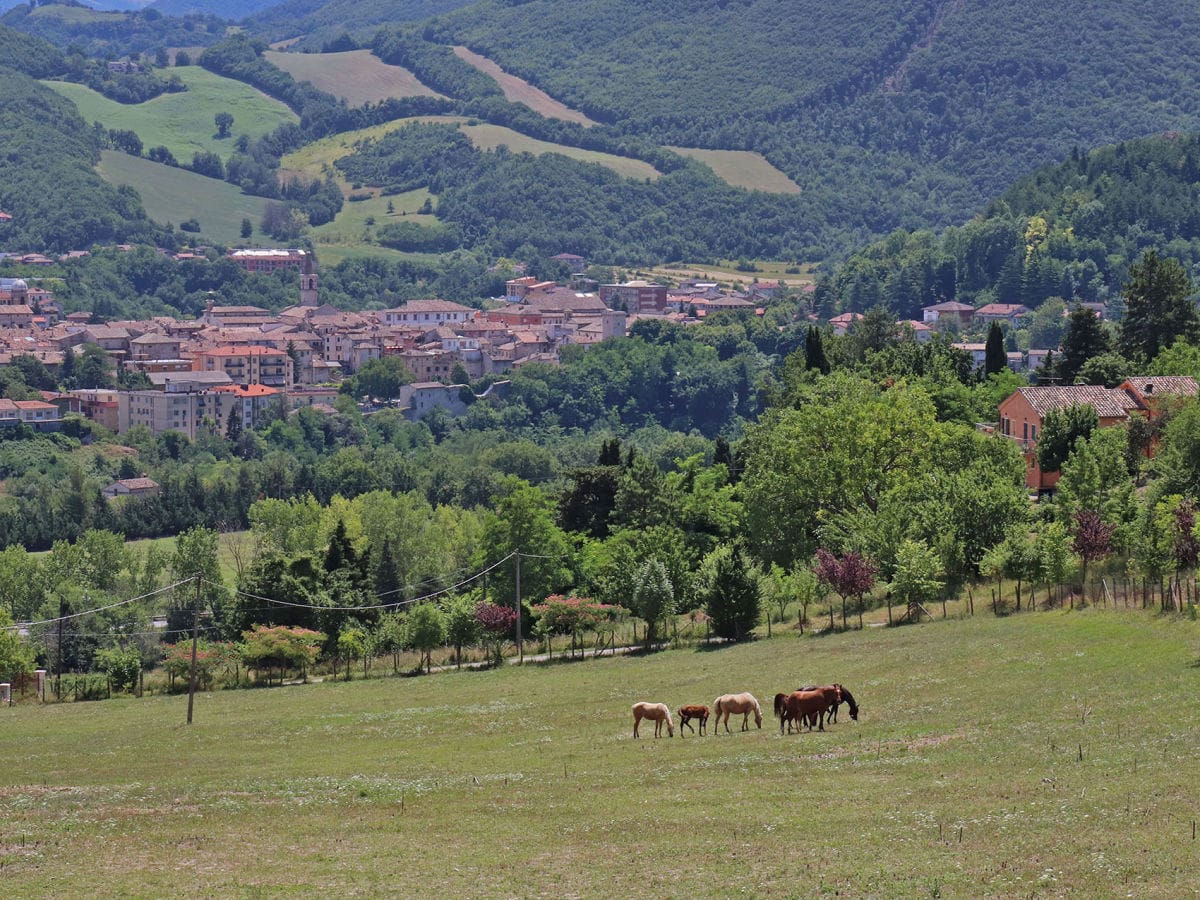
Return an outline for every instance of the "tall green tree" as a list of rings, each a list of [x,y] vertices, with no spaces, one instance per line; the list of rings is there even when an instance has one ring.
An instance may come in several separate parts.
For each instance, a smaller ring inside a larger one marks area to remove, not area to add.
[[[824,349],[822,333],[820,329],[815,326],[809,326],[805,343],[805,368],[818,371],[825,376],[830,373],[830,365]]]
[[[734,641],[744,640],[751,636],[760,616],[761,592],[758,572],[745,557],[739,547],[719,547],[706,562],[709,573],[704,594],[705,605],[712,629],[718,636]]]
[[[1061,384],[1073,384],[1077,376],[1089,360],[1107,352],[1110,347],[1109,338],[1098,316],[1088,307],[1078,305],[1070,313],[1062,340],[1062,353],[1058,362],[1058,376]]]
[[[646,622],[645,645],[647,650],[653,649],[654,644],[658,638],[658,626],[674,612],[674,592],[665,567],[656,557],[645,561],[639,569],[635,578],[633,595],[631,599],[634,612]]]
[[[1153,360],[1161,349],[1170,345],[1179,338],[1194,342],[1200,337],[1200,316],[1193,298],[1194,286],[1184,267],[1174,258],[1160,258],[1155,251],[1149,250],[1129,270],[1128,278],[1122,290],[1127,310],[1120,326],[1119,349],[1126,357]]]
[[[1007,354],[1005,349],[1003,333],[999,322],[993,321],[989,328],[985,348],[984,375],[988,376],[1002,372],[1007,366]]]

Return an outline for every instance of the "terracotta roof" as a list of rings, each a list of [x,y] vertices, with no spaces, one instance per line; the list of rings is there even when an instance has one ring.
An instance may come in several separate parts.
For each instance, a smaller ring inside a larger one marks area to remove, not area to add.
[[[1072,385],[1068,386],[1037,386],[1018,389],[1017,393],[1021,394],[1042,417],[1053,410],[1061,410],[1073,405],[1091,405],[1100,418],[1127,418],[1129,410],[1138,408],[1138,404],[1131,395],[1120,389],[1111,389],[1099,386]]]
[[[1141,395],[1145,397],[1161,394],[1166,394],[1178,396],[1196,396],[1200,391],[1200,387],[1195,379],[1190,376],[1139,376],[1127,379],[1125,383],[1131,386]]]

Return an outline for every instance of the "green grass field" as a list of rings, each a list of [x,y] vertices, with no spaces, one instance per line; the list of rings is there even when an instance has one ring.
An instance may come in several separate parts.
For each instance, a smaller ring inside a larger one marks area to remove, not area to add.
[[[192,727],[186,726],[184,696],[0,710],[4,785],[0,790],[0,870],[9,896],[311,895],[568,896],[672,895],[1011,896],[1184,896],[1195,888],[1200,789],[1195,698],[1200,679],[1197,623],[1147,613],[1088,610],[940,621],[920,626],[801,638],[792,634],[716,651],[676,650],[639,658],[200,694]],[[629,705],[640,699],[709,704],[719,692],[750,690],[767,703],[776,691],[833,679],[850,686],[863,708],[858,724],[844,718],[824,733],[780,736],[771,719],[747,733],[633,741]]]
[[[522,79],[505,72],[497,63],[462,46],[455,46],[453,49],[456,55],[496,81],[499,85],[506,99],[511,102],[522,103],[544,116],[581,124],[589,127],[597,123],[587,115],[564,104]]]
[[[268,200],[244,194],[234,185],[116,151],[103,150],[98,170],[105,180],[118,185],[130,185],[138,191],[148,215],[160,223],[171,222],[177,224],[192,217],[201,223],[203,237],[215,242],[228,245],[241,241],[240,231],[243,218],[249,218],[255,230],[254,244],[272,246],[278,242],[258,232]]]
[[[124,21],[126,14],[116,11],[93,10],[85,6],[70,6],[58,4],[45,4],[31,10],[28,15],[49,18],[56,18],[68,24],[95,24],[120,23]]]
[[[146,149],[156,146],[166,146],[179,161],[189,163],[196,151],[215,152],[224,158],[232,154],[234,140],[244,133],[253,139],[271,131],[284,122],[297,122],[297,117],[286,106],[244,83],[213,74],[197,66],[172,68],[189,87],[188,92],[165,94],[140,104],[117,103],[82,85],[49,81],[43,82],[75,103],[84,119],[90,122],[99,121],[108,129],[130,129],[137,133]],[[214,118],[222,110],[235,115],[230,138],[216,140]]]
[[[784,173],[776,168],[759,153],[746,151],[712,150],[676,147],[668,147],[671,151],[697,160],[708,166],[719,177],[734,186],[771,193],[796,194],[801,192],[800,187]]]
[[[263,55],[267,61],[290,74],[298,81],[308,81],[320,90],[344,99],[352,107],[391,98],[400,99],[415,96],[442,96],[423,84],[409,71],[401,67],[386,64],[367,49],[335,53],[311,54],[268,51]]]

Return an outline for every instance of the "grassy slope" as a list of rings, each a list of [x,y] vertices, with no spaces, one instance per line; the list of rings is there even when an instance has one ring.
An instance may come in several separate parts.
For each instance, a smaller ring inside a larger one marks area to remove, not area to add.
[[[413,74],[404,68],[385,64],[368,50],[355,50],[346,52],[321,54],[286,53],[269,51],[263,55],[270,63],[287,72],[298,81],[309,81],[318,89],[345,99],[352,107],[389,98],[403,98],[415,96],[442,96],[421,83]]]
[[[206,893],[307,892],[415,894],[435,884],[440,895],[687,895],[833,893],[876,896],[1049,894],[1179,896],[1193,886],[1195,845],[1189,840],[1200,774],[1192,698],[1200,684],[1194,622],[1157,620],[1150,614],[1089,611],[968,620],[808,639],[790,636],[712,652],[683,651],[566,666],[201,695],[194,727],[184,727],[183,697],[3,710],[0,753],[8,761],[0,811],[7,825],[1,847],[7,891],[22,895],[95,892],[154,895],[178,891],[181,866],[203,873]],[[768,719],[762,731],[679,740],[631,740],[629,706],[638,699],[708,703],[720,691],[751,689],[762,699],[806,681],[836,678],[853,688],[863,706],[862,718],[819,733],[780,737]]]
[[[500,86],[505,96],[509,101],[522,103],[544,116],[590,126],[597,123],[581,112],[572,109],[526,81],[506,72],[494,62],[462,46],[455,46],[453,51],[462,59],[494,79]]]
[[[249,218],[257,232],[268,200],[243,194],[236,186],[187,171],[109,150],[103,151],[98,170],[107,181],[119,185],[129,185],[137,189],[149,217],[163,224],[170,222],[177,224],[191,217],[201,223],[203,237],[215,242],[228,245],[239,242],[242,218]],[[277,242],[265,236],[256,236],[253,243],[273,245]]]
[[[74,101],[86,121],[101,121],[109,129],[131,129],[138,134],[146,148],[164,144],[181,162],[189,162],[196,151],[216,152],[224,157],[233,152],[233,140],[242,134],[254,138],[271,131],[284,122],[297,121],[297,117],[286,106],[243,83],[216,75],[197,66],[171,69],[190,86],[187,92],[162,95],[144,103],[127,105],[114,102],[84,86],[59,82],[44,82],[50,87]],[[222,111],[230,111],[235,117],[230,139],[215,140],[214,115]]]
[[[673,151],[697,160],[711,168],[717,176],[733,186],[772,193],[797,194],[802,190],[793,180],[772,165],[761,154],[748,151],[733,151],[670,147]]]
[[[575,148],[531,138],[505,127],[488,124],[464,125],[462,129],[477,147],[490,150],[505,144],[514,153],[527,152],[537,155],[545,153],[557,153],[582,162],[599,164],[625,177],[640,179],[654,179],[660,175],[653,166],[643,161],[601,152]]]

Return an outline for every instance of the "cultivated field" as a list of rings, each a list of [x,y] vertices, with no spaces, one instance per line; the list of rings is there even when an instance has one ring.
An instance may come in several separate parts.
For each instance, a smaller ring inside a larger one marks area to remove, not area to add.
[[[1027,614],[803,638],[791,633],[745,646],[486,672],[223,692],[198,696],[195,725],[186,727],[183,696],[0,710],[0,755],[5,761],[0,869],[11,896],[364,894],[460,896],[787,895],[897,896],[1181,896],[1193,891],[1199,845],[1191,829],[1200,815],[1200,758],[1195,707],[1199,626],[1145,612],[1086,611]],[[859,723],[844,719],[826,732],[781,737],[769,718],[761,731],[634,742],[629,707],[637,699],[709,703],[718,692],[751,690],[767,703],[776,690],[836,679],[850,686],[863,707]]]
[[[209,151],[227,158],[234,150],[234,140],[243,133],[253,139],[271,131],[284,122],[297,122],[297,117],[286,106],[244,83],[213,74],[197,66],[170,69],[190,86],[187,92],[163,95],[139,104],[117,103],[82,85],[49,81],[44,83],[75,102],[85,121],[99,121],[108,129],[128,129],[138,133],[146,150],[158,145],[166,146],[180,162],[190,162],[196,151]],[[230,138],[216,139],[215,114],[226,110],[235,116]]]
[[[470,50],[463,46],[454,46],[454,51],[456,55],[496,81],[501,88],[506,99],[511,102],[522,103],[544,116],[590,126],[598,124],[583,113],[564,104],[522,79],[507,73],[495,62]]]
[[[537,155],[545,153],[557,153],[582,162],[599,164],[625,177],[640,179],[656,179],[661,174],[651,165],[643,161],[607,153],[576,148],[535,139],[505,127],[488,124],[464,125],[462,129],[477,147],[490,150],[504,144],[514,153],[527,152]]]
[[[130,185],[138,191],[148,215],[157,222],[178,224],[188,219],[195,219],[201,224],[203,237],[215,242],[228,245],[241,242],[240,229],[243,218],[249,218],[255,230],[254,245],[274,246],[277,242],[258,231],[268,200],[244,194],[234,185],[116,151],[102,151],[98,171],[107,181],[119,185]]]
[[[733,261],[723,265],[691,265],[684,263],[663,265],[652,268],[647,275],[662,275],[672,279],[700,279],[729,284],[736,282],[748,284],[760,279],[775,281],[792,286],[812,284],[814,280],[807,267],[802,267],[802,272],[798,274],[786,270],[795,266],[791,263],[774,261],[754,261],[755,272],[738,271]]]
[[[668,147],[671,151],[698,160],[711,168],[716,175],[735,187],[781,194],[798,194],[802,190],[791,178],[776,168],[759,153],[746,151],[710,150],[692,148]]]
[[[352,107],[391,98],[400,99],[415,96],[442,96],[423,84],[408,69],[386,64],[367,49],[333,53],[311,54],[270,51],[264,53],[264,58],[299,81],[309,81],[318,89],[345,100]]]

